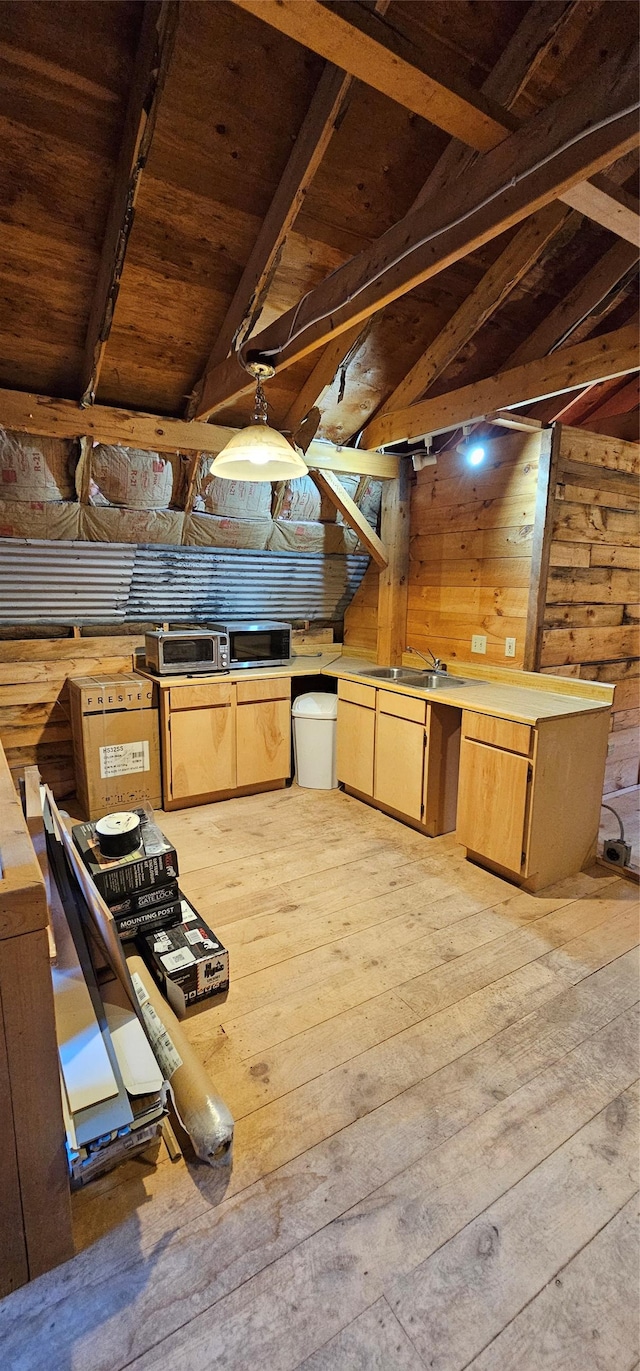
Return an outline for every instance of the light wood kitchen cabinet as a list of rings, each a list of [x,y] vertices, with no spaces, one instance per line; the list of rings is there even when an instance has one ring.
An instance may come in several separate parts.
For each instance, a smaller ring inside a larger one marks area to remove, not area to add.
[[[211,707],[171,708],[169,722],[170,772],[170,792],[172,800],[181,800],[236,789],[235,709],[230,703]]]
[[[375,709],[352,702],[340,696],[338,704],[337,751],[337,776],[346,786],[368,797],[373,796],[374,782],[374,757],[376,718]]]
[[[382,804],[412,819],[420,821],[424,810],[424,771],[426,703],[419,699],[380,689],[377,693],[377,710],[375,744],[374,785],[374,798]]]
[[[508,871],[519,875],[524,858],[525,825],[530,777],[530,765],[527,757],[462,736],[460,756],[457,825],[457,840],[475,854],[479,854]]]
[[[163,804],[166,809],[284,785],[290,776],[291,762],[290,677],[277,678],[168,683],[160,689],[163,748]]]
[[[274,680],[239,682],[236,687],[237,695],[236,727],[237,733],[237,787],[250,787],[279,780],[289,775],[290,769],[291,725],[290,680]]]

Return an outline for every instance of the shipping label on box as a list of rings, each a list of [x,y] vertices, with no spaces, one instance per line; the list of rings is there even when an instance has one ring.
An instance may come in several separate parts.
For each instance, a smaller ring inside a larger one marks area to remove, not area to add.
[[[102,780],[133,773],[146,772],[150,771],[149,744],[146,739],[133,742],[99,746],[100,770],[100,776]]]

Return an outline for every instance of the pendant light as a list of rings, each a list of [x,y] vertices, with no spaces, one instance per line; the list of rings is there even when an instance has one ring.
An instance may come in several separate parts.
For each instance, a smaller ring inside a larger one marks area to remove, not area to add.
[[[284,436],[268,425],[267,404],[261,382],[275,375],[275,368],[265,363],[252,362],[247,364],[247,369],[256,381],[254,412],[250,425],[235,434],[215,458],[210,467],[211,474],[224,479],[257,482],[285,481],[307,475],[308,469],[302,458]]]

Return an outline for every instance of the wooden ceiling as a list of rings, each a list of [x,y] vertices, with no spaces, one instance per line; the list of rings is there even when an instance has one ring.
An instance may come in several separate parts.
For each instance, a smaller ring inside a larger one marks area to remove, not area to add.
[[[102,330],[95,401],[182,417],[211,356],[260,233],[322,80],[329,83],[325,58],[240,5],[219,0],[146,5],[130,0],[55,4],[7,0],[0,4],[0,295],[0,386],[78,400],[86,388],[105,263],[104,243],[123,214],[114,308]],[[637,253],[616,233],[556,201],[548,211],[543,244],[525,256],[484,314],[471,302],[457,332],[451,322],[491,269],[499,276],[505,251],[523,229],[518,223],[373,314],[368,322],[335,340],[330,356],[320,348],[275,376],[268,393],[276,423],[299,418],[320,398],[320,436],[346,442],[365,427],[436,340],[437,366],[428,370],[428,400],[491,376],[525,356],[531,334],[541,339],[535,360],[559,343],[564,317],[571,345],[624,326],[637,311]],[[446,87],[466,89],[517,127],[587,79],[597,87],[603,65],[635,41],[637,26],[636,0],[393,0],[385,6],[351,0],[323,7],[381,41],[421,71],[435,72]],[[337,268],[404,217],[428,182],[433,206],[455,177],[455,159],[467,154],[445,131],[372,86],[353,78],[310,166],[312,179],[298,198],[261,302],[261,331]],[[609,382],[584,410],[584,421],[596,426],[600,400],[609,415],[617,395],[629,390],[627,415],[638,407],[629,377]],[[635,196],[636,152],[607,167],[608,182]],[[153,34],[152,87],[141,86],[135,137],[130,126],[145,48]],[[525,68],[506,97],[513,46],[528,21]],[[216,423],[240,423],[250,411],[247,396],[215,409]],[[584,313],[570,307],[591,272],[596,275]],[[327,389],[310,380],[321,361]],[[136,207],[127,218],[127,193]]]

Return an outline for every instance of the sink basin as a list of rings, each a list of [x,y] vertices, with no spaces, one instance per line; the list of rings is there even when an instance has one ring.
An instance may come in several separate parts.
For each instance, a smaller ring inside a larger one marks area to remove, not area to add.
[[[370,669],[358,672],[357,674],[381,680],[385,680],[395,682],[403,682],[412,684],[421,684],[424,673],[421,671],[398,667],[372,667]]]
[[[442,672],[432,672],[400,667],[373,667],[356,674],[378,680],[410,685],[415,689],[434,690],[445,689],[479,683],[470,681]]]

